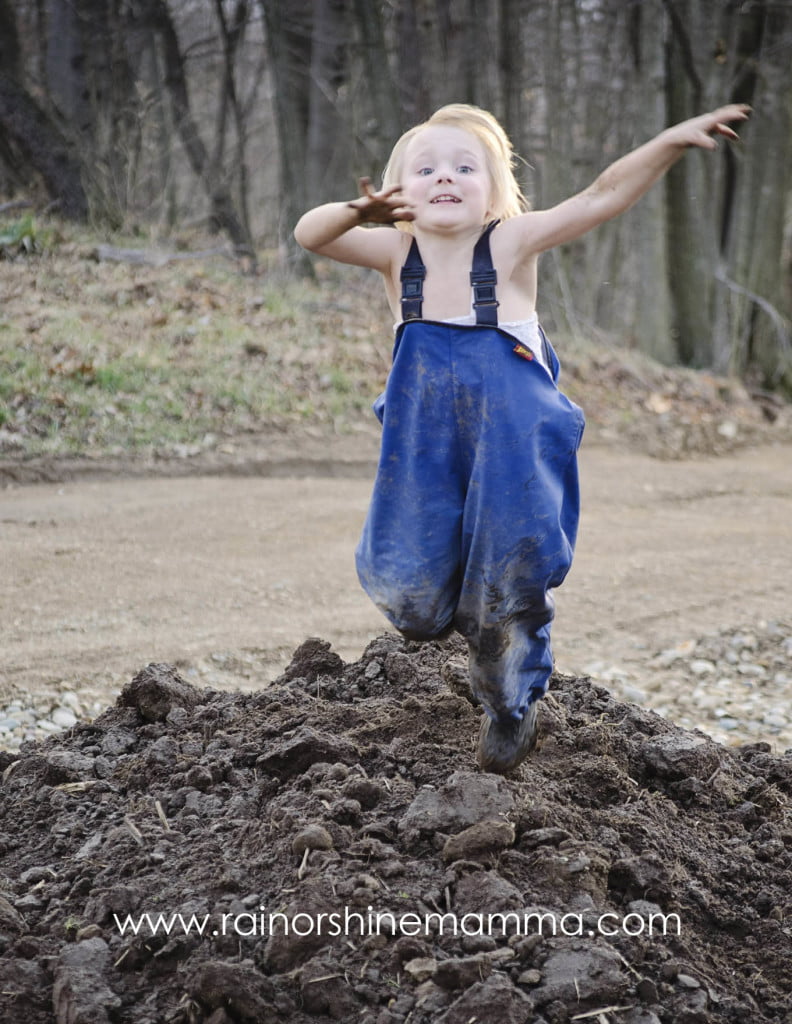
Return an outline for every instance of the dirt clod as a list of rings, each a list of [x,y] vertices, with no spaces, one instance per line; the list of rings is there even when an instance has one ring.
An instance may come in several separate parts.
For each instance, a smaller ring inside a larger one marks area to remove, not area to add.
[[[475,860],[495,854],[513,845],[515,838],[514,827],[507,821],[486,821],[471,826],[460,833],[450,836],[444,845],[442,853],[444,860],[451,862],[458,860]]]
[[[163,721],[174,708],[193,708],[200,702],[200,695],[194,687],[184,681],[174,669],[167,665],[159,664],[150,664],[135,676],[122,691],[119,702],[123,706],[133,707],[147,722]]]
[[[3,756],[0,795],[0,1017],[11,1024],[253,1024],[357,1021],[366,1024],[467,1024],[471,1019],[544,1024],[605,1016],[613,1024],[789,1022],[792,990],[788,967],[792,953],[792,752],[774,757],[765,743],[729,749],[616,699],[584,677],[554,676],[539,747],[509,779],[475,771],[474,742],[480,711],[449,688],[446,664],[460,653],[455,640],[421,646],[387,635],[372,642],[359,661],[345,665],[323,641],[303,645],[284,674],[263,692],[244,694],[195,689],[165,665],[146,668],[98,720]]]

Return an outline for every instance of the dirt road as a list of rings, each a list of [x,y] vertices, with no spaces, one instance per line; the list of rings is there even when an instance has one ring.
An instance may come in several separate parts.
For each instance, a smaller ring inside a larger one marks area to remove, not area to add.
[[[260,685],[262,675],[274,676],[306,635],[322,635],[347,659],[358,657],[367,641],[387,626],[356,583],[352,555],[369,496],[370,478],[268,478],[244,476],[101,480],[9,487],[0,493],[0,697],[62,681],[77,689],[89,683],[116,687],[149,661],[175,662],[234,685]],[[584,509],[576,565],[557,597],[556,652],[560,669],[577,673],[593,660],[636,664],[661,648],[720,627],[746,627],[759,620],[784,618],[792,605],[792,447],[761,447],[724,458],[666,463],[609,448],[584,446],[581,456]]]

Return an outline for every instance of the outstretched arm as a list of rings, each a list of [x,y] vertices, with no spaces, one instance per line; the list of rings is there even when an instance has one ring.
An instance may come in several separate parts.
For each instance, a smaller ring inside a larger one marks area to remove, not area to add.
[[[375,192],[369,178],[362,178],[360,182],[360,197],[350,202],[329,203],[315,208],[305,213],[296,226],[294,234],[298,244],[312,252],[346,263],[373,268],[385,273],[390,267],[393,258],[401,244],[399,233],[389,228],[362,228],[361,224],[390,224],[413,219],[413,215],[402,199],[400,185]]]
[[[747,105],[733,104],[677,124],[665,130],[648,142],[613,163],[585,190],[547,210],[528,213],[514,220],[522,222],[514,228],[520,235],[520,246],[525,254],[540,252],[578,237],[593,228],[627,210],[651,188],[690,147],[714,150],[718,146],[713,136],[721,135],[732,140],[739,138],[729,123],[747,120],[750,110]]]

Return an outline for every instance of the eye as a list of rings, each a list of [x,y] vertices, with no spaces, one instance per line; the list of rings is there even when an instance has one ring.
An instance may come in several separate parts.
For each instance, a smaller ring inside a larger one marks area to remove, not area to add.
[[[468,165],[462,165],[457,169],[459,174],[469,174],[474,172],[474,168]]]
[[[417,172],[419,176],[426,176],[431,174],[433,170],[431,167],[421,167]]]

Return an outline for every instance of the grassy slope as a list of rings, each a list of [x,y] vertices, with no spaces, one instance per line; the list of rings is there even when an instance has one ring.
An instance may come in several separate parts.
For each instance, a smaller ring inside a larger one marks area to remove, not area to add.
[[[63,239],[43,253],[0,260],[0,457],[83,454],[99,456],[207,448],[244,433],[317,427],[337,434],[370,417],[370,402],[384,384],[390,358],[390,317],[376,274],[319,264],[320,281],[307,283],[276,272],[244,277],[222,256],[174,261],[158,267],[96,260],[93,240]],[[571,345],[554,338],[565,367],[563,387],[587,411],[590,435],[633,443],[661,455],[727,450],[747,441],[790,436],[790,410],[769,399],[752,401],[740,383],[658,366],[638,355],[600,343]]]
[[[0,262],[0,450],[26,454],[119,453],[181,445],[200,445],[248,431],[316,422],[339,432],[354,419],[366,414],[371,398],[386,376],[389,356],[389,318],[375,281],[353,270],[343,290],[274,275],[246,278],[222,257],[180,261],[157,267],[96,261],[90,245],[65,244],[46,255]]]

